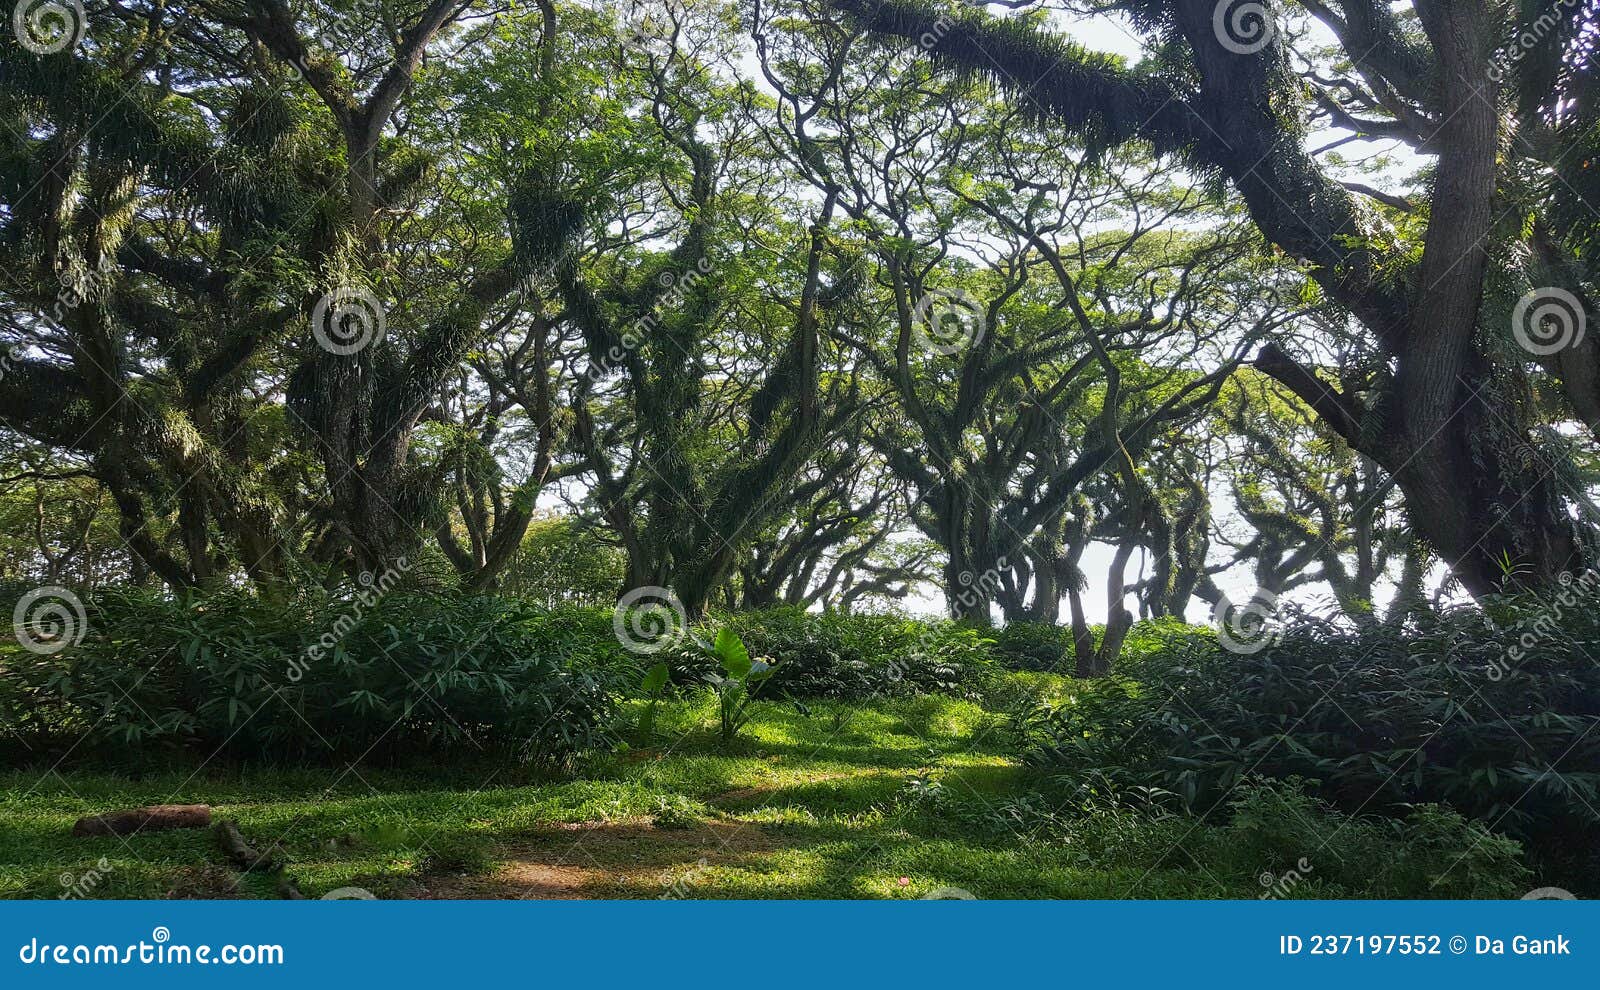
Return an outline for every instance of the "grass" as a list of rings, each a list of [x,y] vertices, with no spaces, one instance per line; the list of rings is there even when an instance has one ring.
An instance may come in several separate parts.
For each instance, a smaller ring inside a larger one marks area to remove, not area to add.
[[[156,771],[20,768],[0,777],[0,897],[275,897],[271,879],[232,872],[206,832],[174,831],[105,838],[72,838],[72,821],[85,814],[153,803],[209,803],[218,817],[235,819],[253,845],[280,845],[307,897],[358,886],[383,897],[517,897],[910,898],[964,891],[981,898],[1255,897],[1261,890],[1250,862],[1229,863],[1226,836],[1184,820],[1115,815],[1075,819],[1071,830],[1038,830],[1027,812],[1025,780],[1008,749],[1003,718],[968,701],[931,696],[876,701],[868,705],[766,703],[733,748],[718,744],[709,698],[663,702],[654,741],[591,760],[573,780],[538,780],[526,767],[464,766],[424,769],[177,766]]]

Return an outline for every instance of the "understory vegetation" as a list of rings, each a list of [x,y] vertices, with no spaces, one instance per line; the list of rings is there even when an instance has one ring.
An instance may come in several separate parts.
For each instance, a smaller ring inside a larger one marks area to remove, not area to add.
[[[58,878],[96,869],[103,877],[89,897],[275,896],[266,880],[235,881],[203,833],[170,832],[87,840],[67,836],[73,818],[103,807],[191,800],[210,802],[255,840],[282,845],[295,878],[309,897],[355,885],[380,896],[867,897],[1101,898],[1154,897],[1515,897],[1532,883],[1516,845],[1441,809],[1419,809],[1401,824],[1344,817],[1293,788],[1254,784],[1238,791],[1229,815],[1207,823],[1141,800],[1109,795],[1056,808],[1037,797],[1007,744],[1005,716],[975,702],[934,695],[763,707],[731,750],[716,737],[714,703],[704,694],[663,703],[658,731],[671,742],[595,758],[577,780],[541,782],[521,769],[471,764],[451,769],[230,766],[150,765],[131,776],[114,768],[42,777],[25,768],[0,776],[0,810],[11,825],[0,839],[0,896],[53,897],[67,892]],[[1051,694],[1070,688],[1058,675],[1036,675],[1026,688]],[[462,790],[464,769],[486,785]]]
[[[6,813],[23,823],[0,862],[0,890],[40,897],[57,874],[106,853],[116,876],[97,896],[270,894],[270,888],[226,883],[205,837],[141,836],[89,846],[65,836],[72,817],[112,804],[211,802],[266,841],[280,832],[302,886],[360,886],[392,895],[511,894],[516,876],[552,870],[564,896],[658,896],[660,875],[691,870],[693,896],[919,896],[945,886],[993,897],[1509,897],[1531,889],[1536,872],[1582,888],[1593,881],[1596,701],[1600,675],[1561,662],[1561,651],[1600,647],[1581,632],[1495,681],[1483,675],[1521,636],[1517,622],[1488,628],[1479,613],[1442,614],[1420,635],[1362,631],[1307,617],[1251,657],[1227,652],[1212,631],[1164,620],[1135,628],[1117,669],[1093,681],[1040,669],[1045,630],[983,631],[955,621],[773,609],[720,616],[642,656],[618,644],[611,609],[532,607],[492,595],[395,591],[361,615],[317,663],[303,659],[344,603],[272,604],[210,596],[201,604],[126,593],[93,600],[95,627],[117,630],[57,659],[7,653],[0,693],[25,734],[11,738]],[[718,729],[723,657],[737,651],[769,676],[749,683],[748,710],[732,734]],[[459,773],[427,769],[442,754],[483,786],[461,790]],[[597,865],[579,850],[589,829],[605,836]],[[283,688],[283,666],[297,657],[304,672]],[[641,682],[653,662],[669,675],[656,686]],[[50,771],[69,752],[79,769]],[[1502,620],[1529,608],[1505,602]]]

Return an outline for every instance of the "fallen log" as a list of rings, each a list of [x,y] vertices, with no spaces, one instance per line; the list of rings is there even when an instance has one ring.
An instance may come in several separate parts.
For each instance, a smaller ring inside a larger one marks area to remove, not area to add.
[[[223,820],[216,823],[215,834],[219,847],[237,869],[243,872],[273,872],[282,868],[284,864],[275,847],[259,853],[247,843],[234,821]]]
[[[211,806],[201,804],[197,805],[160,805],[112,812],[79,818],[71,830],[74,836],[127,836],[137,832],[185,828],[206,828],[212,824]]]

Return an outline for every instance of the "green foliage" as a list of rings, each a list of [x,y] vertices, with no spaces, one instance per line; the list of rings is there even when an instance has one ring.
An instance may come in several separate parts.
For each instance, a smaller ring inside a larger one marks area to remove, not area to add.
[[[1468,608],[1430,617],[1412,632],[1377,628],[1361,631],[1312,617],[1296,623],[1279,642],[1251,655],[1238,655],[1195,637],[1176,638],[1169,649],[1144,655],[1031,720],[1029,761],[1053,790],[1071,793],[1105,780],[1120,790],[1154,785],[1178,793],[1187,808],[1211,812],[1247,774],[1318,781],[1322,798],[1339,807],[1399,817],[1416,804],[1439,802],[1535,845],[1538,853],[1562,862],[1600,826],[1600,734],[1593,733],[1600,709],[1600,670],[1584,658],[1600,651],[1600,621],[1591,607],[1506,600],[1490,603],[1488,615]]]
[[[571,639],[560,616],[489,595],[395,593],[338,598],[306,596],[291,602],[263,600],[242,592],[173,597],[135,590],[104,591],[89,602],[88,633],[80,646],[51,658],[7,665],[0,682],[58,734],[122,749],[183,746],[248,758],[322,760],[376,751],[395,755],[473,749],[499,750],[541,762],[561,762],[607,742],[618,682],[615,652],[599,640]]]
[[[1017,621],[987,632],[993,643],[992,651],[997,662],[1008,669],[1072,674],[1076,666],[1071,626],[1039,622]],[[1175,639],[1192,636],[1211,636],[1210,630],[1187,624],[1180,619],[1171,616],[1137,621],[1128,631],[1119,656],[1123,663],[1134,662],[1145,656],[1169,648]],[[1097,647],[1104,632],[1104,625],[1093,625],[1089,629]]]
[[[603,541],[594,530],[583,527],[570,517],[537,519],[530,524],[517,554],[502,576],[500,587],[505,593],[551,607],[567,604],[590,606],[610,605],[623,585],[624,561],[621,551]]]
[[[718,700],[720,736],[724,744],[732,743],[739,731],[752,718],[756,692],[774,673],[775,665],[764,658],[753,659],[737,634],[727,628],[721,628],[707,651],[719,664],[722,673],[707,674],[706,679],[712,686]]]
[[[857,699],[883,694],[968,693],[975,691],[994,666],[989,650],[990,642],[978,631],[955,622],[940,620],[916,620],[881,614],[816,613],[786,606],[731,614],[720,618],[754,653],[773,658],[778,665],[771,684],[772,692],[795,697]],[[671,656],[675,681],[688,682],[702,678],[711,669],[703,650],[681,650]]]
[[[662,694],[668,683],[670,676],[668,665],[664,662],[653,665],[645,674],[640,685],[640,690],[648,700],[641,714],[638,729],[641,738],[647,742],[654,734],[658,704]]]
[[[1042,622],[1018,621],[1009,623],[993,632],[995,658],[1005,667],[1016,670],[1071,672],[1075,665],[1071,627]]]
[[[1407,808],[1404,817],[1391,821],[1345,816],[1307,793],[1303,781],[1293,779],[1283,783],[1248,780],[1230,796],[1228,833],[1239,857],[1260,866],[1264,896],[1317,896],[1330,886],[1375,897],[1404,898],[1509,898],[1526,891],[1531,877],[1518,843],[1437,804]],[[1305,879],[1313,882],[1309,889],[1294,889]]]

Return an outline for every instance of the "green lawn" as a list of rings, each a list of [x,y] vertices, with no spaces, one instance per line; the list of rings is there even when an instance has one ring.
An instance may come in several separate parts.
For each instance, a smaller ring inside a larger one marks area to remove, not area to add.
[[[806,711],[770,702],[731,750],[717,742],[708,700],[663,703],[654,744],[594,759],[569,781],[538,781],[525,768],[474,764],[401,771],[362,766],[315,769],[192,767],[140,773],[33,768],[0,774],[0,897],[56,897],[71,886],[93,897],[275,896],[270,880],[249,875],[239,884],[206,832],[168,831],[118,838],[73,838],[70,825],[82,814],[151,803],[209,803],[259,847],[278,842],[292,863],[289,871],[309,897],[356,885],[383,897],[520,897],[911,898],[954,887],[982,898],[1254,897],[1261,890],[1249,862],[1226,867],[1226,836],[1178,818],[1159,822],[1132,815],[1096,816],[1044,831],[1018,802],[1027,792],[1014,758],[1007,751],[1003,719],[969,702],[931,696],[851,705],[817,702]]]

